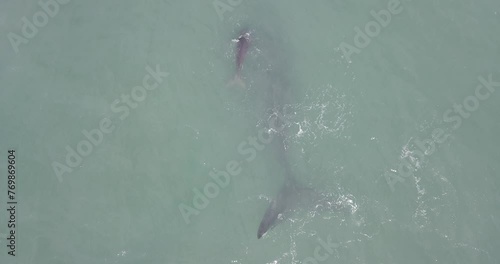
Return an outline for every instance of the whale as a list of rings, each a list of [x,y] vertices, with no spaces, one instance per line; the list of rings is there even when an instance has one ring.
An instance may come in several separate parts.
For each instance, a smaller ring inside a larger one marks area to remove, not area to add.
[[[288,212],[297,202],[302,190],[308,189],[298,185],[290,163],[285,145],[285,140],[287,133],[284,114],[287,103],[290,103],[290,89],[291,85],[290,78],[289,64],[290,55],[288,46],[282,37],[282,31],[270,25],[246,27],[241,31],[237,41],[236,56],[237,78],[239,78],[249,47],[258,51],[252,54],[252,60],[253,66],[246,73],[252,81],[252,89],[258,91],[252,91],[260,94],[259,107],[265,108],[264,116],[269,120],[272,116],[278,117],[274,125],[281,128],[271,132],[274,139],[268,145],[274,157],[272,161],[280,171],[279,175],[269,175],[270,180],[274,177],[283,177],[283,183],[274,197],[270,202],[260,222],[257,232],[258,240],[283,220]],[[250,31],[252,36],[250,41]]]
[[[243,22],[243,26],[237,31],[237,37],[231,40],[235,45],[235,77],[229,84],[237,84],[246,87],[242,79],[243,69],[249,88],[244,90],[249,98],[254,98],[251,114],[262,120],[267,120],[277,116],[284,117],[287,105],[293,104],[295,97],[293,88],[299,87],[297,83],[290,81],[295,79],[292,60],[293,56],[291,42],[286,36],[286,31],[280,25],[281,20],[276,10],[267,6],[256,6],[255,12],[259,15],[260,20],[251,20]],[[266,208],[257,229],[257,239],[261,238],[285,219],[297,203],[306,189],[299,184],[292,167],[285,143],[288,134],[286,120],[278,118],[275,126],[283,128],[267,132],[272,133],[272,141],[265,146],[272,154],[268,164],[273,168],[268,176],[270,182],[281,178],[282,183]]]
[[[245,58],[250,46],[250,33],[247,29],[243,29],[240,33],[239,37],[235,40],[237,42],[236,53],[236,74],[238,77],[241,73],[241,71],[243,64]]]
[[[235,54],[236,60],[236,72],[234,78],[227,85],[233,85],[235,84],[245,88],[245,84],[242,78],[241,73],[245,59],[250,47],[250,32],[246,29],[242,29],[238,37],[232,41],[237,43],[235,51],[236,55]]]

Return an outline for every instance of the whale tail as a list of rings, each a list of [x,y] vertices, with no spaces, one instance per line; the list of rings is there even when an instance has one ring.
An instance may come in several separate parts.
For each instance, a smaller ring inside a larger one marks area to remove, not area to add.
[[[242,78],[241,78],[239,74],[236,74],[234,78],[227,83],[227,84],[228,87],[232,87],[237,86],[241,88],[246,88],[246,85]]]
[[[297,182],[297,181],[293,175],[287,172],[283,185],[277,195],[270,203],[262,219],[258,229],[257,238],[259,239],[266,233],[274,227],[279,223],[286,218],[285,213],[289,212],[292,206],[296,205],[303,197],[306,191],[309,192],[314,191],[314,189],[309,187],[304,186]]]

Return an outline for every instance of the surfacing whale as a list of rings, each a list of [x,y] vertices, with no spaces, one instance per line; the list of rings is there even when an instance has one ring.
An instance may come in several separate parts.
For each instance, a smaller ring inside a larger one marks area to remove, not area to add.
[[[287,53],[288,48],[283,43],[285,42],[281,38],[281,32],[276,31],[272,32],[267,27],[253,28],[249,29],[245,26],[245,30],[240,32],[237,43],[236,56],[237,76],[240,77],[244,56],[251,47],[258,51],[254,60],[260,67],[250,74],[255,82],[253,88],[260,91],[256,91],[261,94],[261,98],[265,101],[263,106],[272,112],[267,114],[275,115],[282,117],[284,113],[285,103],[290,95],[290,84],[288,78],[290,72],[286,69],[290,66],[288,62],[289,57]],[[284,172],[284,182],[282,186],[274,199],[272,199],[260,223],[257,234],[257,238],[260,238],[284,218],[284,213],[296,203],[298,197],[299,191],[306,188],[299,188],[293,175],[287,156],[285,145],[286,126],[280,117],[277,126],[285,128],[279,131],[269,132],[274,133],[270,148],[274,153],[277,161]]]

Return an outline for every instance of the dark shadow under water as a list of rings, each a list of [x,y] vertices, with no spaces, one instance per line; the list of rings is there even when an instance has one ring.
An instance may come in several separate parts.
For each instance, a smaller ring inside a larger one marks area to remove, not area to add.
[[[293,161],[290,157],[290,149],[287,145],[287,139],[290,135],[287,117],[291,114],[289,110],[296,104],[301,101],[301,94],[303,89],[300,84],[300,78],[308,78],[295,72],[294,65],[294,55],[297,51],[290,40],[289,33],[281,26],[283,18],[268,5],[266,7],[255,11],[257,19],[250,19],[234,30],[236,39],[243,30],[250,33],[250,47],[241,72],[246,85],[244,92],[248,101],[251,102],[251,111],[246,111],[254,115],[249,119],[256,118],[259,122],[259,129],[264,128],[271,134],[273,139],[266,147],[266,151],[272,152],[272,159],[265,161],[280,169],[274,171],[270,170],[268,175],[263,176],[270,182],[282,181],[281,187],[276,190],[264,215],[259,228],[258,238],[292,214],[298,206],[307,206],[313,210],[339,210],[344,208],[335,197],[317,191],[306,186],[299,175],[293,171]],[[269,120],[277,120],[272,126]]]

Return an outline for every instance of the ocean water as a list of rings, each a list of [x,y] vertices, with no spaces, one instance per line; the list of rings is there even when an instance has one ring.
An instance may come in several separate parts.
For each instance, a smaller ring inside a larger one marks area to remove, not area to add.
[[[288,1],[283,0],[149,1],[5,0],[0,5],[0,263],[39,264],[93,263],[97,264],[130,263],[187,264],[214,263],[500,263],[500,116],[500,2],[493,0],[465,1],[354,0]],[[256,233],[267,206],[278,194],[288,168],[299,184],[315,195],[289,206],[279,223],[259,240]],[[230,82],[235,74],[235,39],[244,28],[250,32],[250,46],[241,74],[245,86]],[[273,129],[268,122],[278,115],[283,129]],[[285,152],[272,147],[283,143]]]

